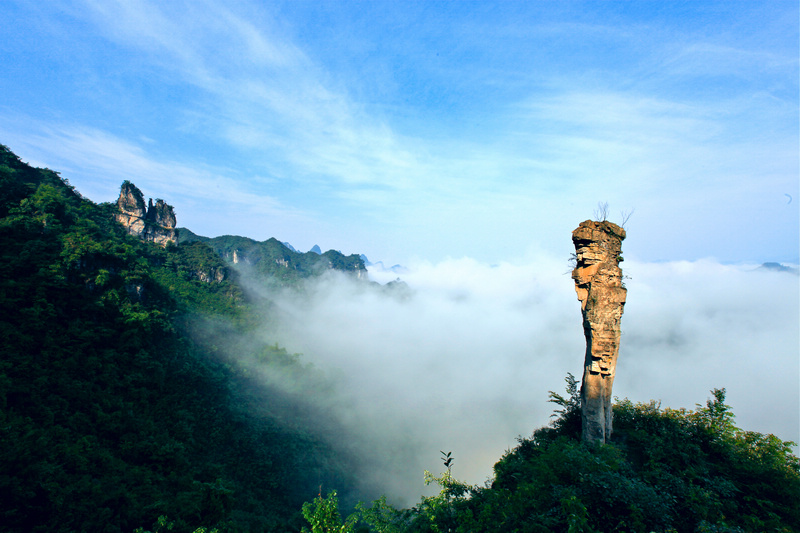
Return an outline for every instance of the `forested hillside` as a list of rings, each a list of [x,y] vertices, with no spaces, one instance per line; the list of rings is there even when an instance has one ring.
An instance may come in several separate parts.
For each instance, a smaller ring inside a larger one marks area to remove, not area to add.
[[[5,147],[0,145],[0,402],[0,528],[4,531],[132,531],[139,526],[149,530],[160,518],[176,531],[191,531],[201,526],[241,531],[283,531],[299,529],[299,505],[317,493],[320,485],[353,488],[356,473],[341,450],[334,450],[320,435],[320,428],[335,431],[334,423],[290,387],[266,386],[253,377],[268,370],[275,384],[282,380],[308,383],[316,394],[325,395],[325,379],[277,346],[246,337],[252,322],[247,299],[237,284],[237,276],[214,251],[201,242],[162,247],[135,239],[113,220],[115,205],[92,203],[51,170],[28,167]]]
[[[182,227],[179,232],[179,244],[187,243],[202,242],[212,249],[228,263],[238,264],[251,269],[262,278],[282,284],[295,285],[301,280],[316,276],[332,269],[349,273],[366,280],[366,269],[363,261],[358,254],[347,256],[335,250],[329,250],[321,254],[310,252],[302,253],[292,250],[273,237],[263,242],[259,242],[249,238],[229,235],[211,238],[200,236]]]

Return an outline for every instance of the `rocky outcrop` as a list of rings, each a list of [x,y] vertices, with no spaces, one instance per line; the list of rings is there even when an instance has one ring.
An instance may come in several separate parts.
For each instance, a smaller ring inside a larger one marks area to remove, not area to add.
[[[117,202],[118,211],[116,215],[116,220],[125,227],[129,234],[137,236],[143,240],[156,243],[165,246],[170,242],[177,242],[178,238],[176,227],[176,219],[173,208],[161,199],[157,199],[155,205],[150,198],[146,209],[142,192],[132,182],[126,181],[122,184],[119,198]]]
[[[146,220],[152,225],[173,230],[176,226],[176,219],[173,207],[167,204],[161,199],[157,199],[154,206],[152,199],[150,199],[146,216]]]
[[[207,269],[198,269],[192,272],[192,277],[204,283],[223,282],[227,277],[227,269],[223,268],[209,268]]]
[[[583,377],[581,390],[582,440],[606,442],[612,432],[612,391],[621,333],[620,324],[627,292],[622,282],[622,272],[618,264],[623,260],[621,253],[621,243],[626,237],[626,231],[618,225],[605,221],[599,222],[587,220],[571,233],[576,252],[576,264],[572,276],[581,305],[586,346]]]
[[[122,184],[119,198],[117,202],[118,212],[115,219],[122,224],[130,234],[140,236],[144,234],[145,230],[145,223],[147,211],[143,195],[139,189],[129,181],[126,181]]]

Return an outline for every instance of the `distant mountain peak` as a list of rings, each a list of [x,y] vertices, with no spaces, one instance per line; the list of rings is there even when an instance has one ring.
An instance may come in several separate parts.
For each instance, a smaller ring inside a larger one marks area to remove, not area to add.
[[[764,262],[759,268],[759,270],[766,270],[782,272],[786,272],[798,275],[798,269],[794,267],[784,265],[780,263],[774,262]]]
[[[322,253],[321,248],[317,245],[315,244],[309,251],[316,254],[321,255]]]

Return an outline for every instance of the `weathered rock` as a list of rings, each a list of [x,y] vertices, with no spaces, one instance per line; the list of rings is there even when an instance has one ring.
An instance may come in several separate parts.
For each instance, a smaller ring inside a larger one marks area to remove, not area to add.
[[[118,210],[116,220],[125,227],[129,234],[134,235],[143,240],[157,243],[165,246],[170,242],[177,242],[176,218],[172,207],[159,198],[155,203],[150,199],[146,210],[143,193],[130,181],[124,181],[121,187],[120,196],[117,202]]]
[[[622,282],[622,272],[618,265],[622,261],[621,243],[626,237],[625,229],[608,221],[599,222],[588,220],[583,222],[573,231],[572,238],[576,251],[576,266],[572,273],[578,298],[581,302],[586,348],[581,394],[582,424],[582,438],[586,441],[606,441],[612,433],[612,391],[620,339],[620,323],[626,299],[626,290]]]
[[[152,199],[150,199],[146,217],[147,221],[156,226],[172,229],[176,228],[176,219],[173,207],[167,204],[161,199],[157,199],[155,205],[153,204]]]
[[[192,276],[196,279],[204,283],[221,282],[227,278],[227,271],[223,268],[213,268],[213,267],[206,270],[196,270],[192,272]]]
[[[145,221],[147,212],[142,192],[133,184],[128,181],[122,183],[119,199],[117,200],[118,211],[116,218],[127,230],[129,234],[141,237],[145,231]]]

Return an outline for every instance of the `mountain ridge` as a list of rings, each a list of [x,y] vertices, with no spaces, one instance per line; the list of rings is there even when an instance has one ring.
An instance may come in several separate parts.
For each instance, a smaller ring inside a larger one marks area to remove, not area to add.
[[[323,253],[317,253],[313,251],[302,253],[273,237],[261,242],[251,238],[231,235],[225,235],[211,238],[198,235],[185,228],[178,228],[178,243],[202,242],[210,247],[224,259],[227,264],[232,265],[244,264],[250,266],[259,274],[275,278],[287,283],[298,283],[302,280],[319,275],[329,270],[336,270],[359,279],[367,280],[367,270],[363,261],[358,254],[345,255],[336,250],[329,250]]]

